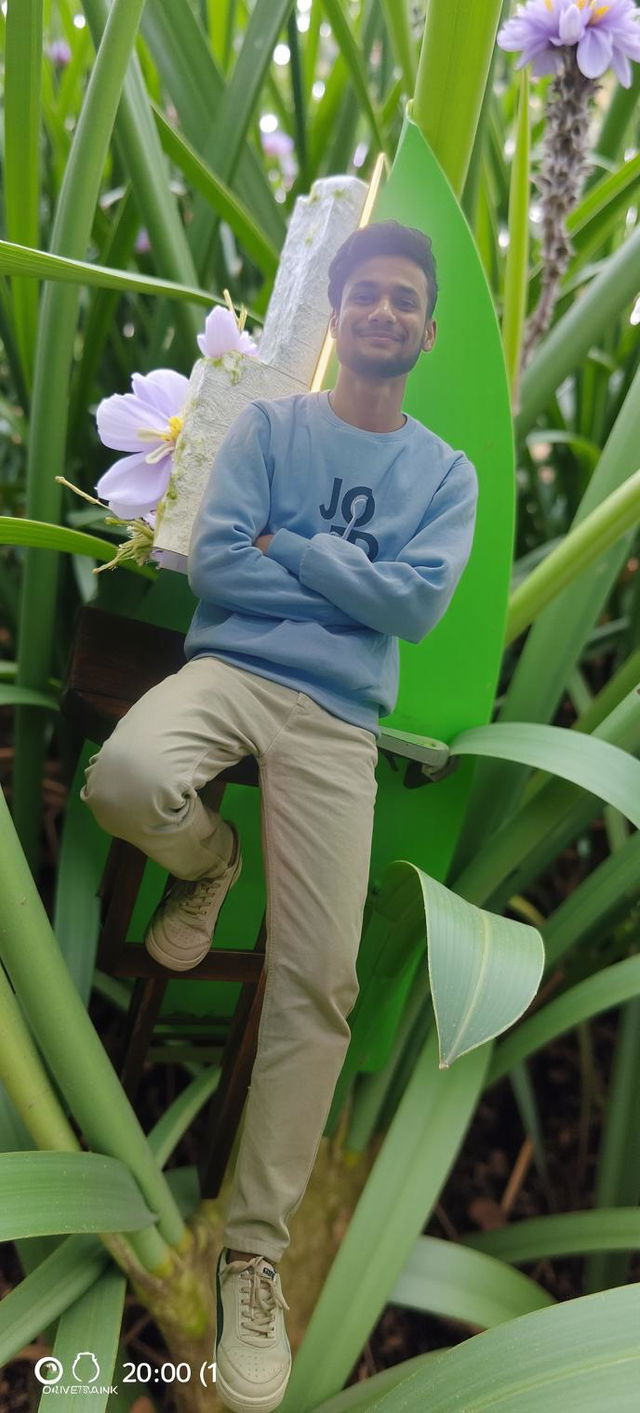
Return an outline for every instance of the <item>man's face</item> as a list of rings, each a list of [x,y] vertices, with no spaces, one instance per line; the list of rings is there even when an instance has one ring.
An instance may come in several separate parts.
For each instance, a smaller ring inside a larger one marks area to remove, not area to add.
[[[435,321],[427,319],[428,283],[426,273],[411,259],[394,255],[376,255],[360,263],[345,281],[339,314],[332,313],[329,330],[335,339],[337,360],[359,376],[384,379],[406,374],[413,368],[421,352],[432,349],[436,334]]]

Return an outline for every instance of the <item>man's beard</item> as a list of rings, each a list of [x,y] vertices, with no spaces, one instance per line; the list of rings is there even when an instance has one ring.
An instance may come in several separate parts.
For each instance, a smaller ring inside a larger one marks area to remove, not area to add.
[[[404,350],[391,359],[381,360],[377,366],[373,360],[359,355],[359,350],[355,350],[349,360],[347,365],[356,375],[367,378],[377,378],[381,381],[407,374],[414,368],[419,356],[420,348],[411,352]]]

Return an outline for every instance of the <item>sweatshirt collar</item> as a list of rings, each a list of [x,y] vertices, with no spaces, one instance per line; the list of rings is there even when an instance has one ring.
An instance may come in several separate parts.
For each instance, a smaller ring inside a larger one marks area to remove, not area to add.
[[[355,434],[360,437],[372,438],[378,442],[401,441],[412,435],[415,427],[415,420],[409,415],[404,413],[407,419],[403,427],[390,432],[376,432],[361,428],[347,422],[336,414],[330,404],[328,389],[317,393],[317,405],[320,413],[335,426]]]

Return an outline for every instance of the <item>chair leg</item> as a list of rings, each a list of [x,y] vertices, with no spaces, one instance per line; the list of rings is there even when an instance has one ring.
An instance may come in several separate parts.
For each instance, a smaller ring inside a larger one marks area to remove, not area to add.
[[[206,1115],[206,1135],[199,1165],[199,1183],[201,1198],[215,1198],[220,1191],[242,1115],[257,1051],[258,1033],[263,1004],[266,975],[264,967],[257,983],[245,983],[238,1002],[224,1053],[220,1080]],[[266,923],[264,918],[255,950],[265,952]]]
[[[112,843],[99,892],[102,902],[102,921],[97,960],[98,966],[108,974],[117,975],[117,966],[122,950],[126,944],[127,932],[135,905],[147,860],[147,856],[132,845],[115,838]]]
[[[124,1041],[124,1055],[120,1075],[123,1087],[131,1102],[135,1097],[142,1073],[144,1062],[151,1040],[169,978],[162,976],[141,978],[136,981],[128,1014],[126,1035]]]

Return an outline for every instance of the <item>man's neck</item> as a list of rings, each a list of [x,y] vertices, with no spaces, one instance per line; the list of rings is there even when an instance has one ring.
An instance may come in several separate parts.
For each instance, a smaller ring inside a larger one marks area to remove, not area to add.
[[[402,400],[407,377],[370,381],[354,375],[345,378],[341,367],[336,384],[329,397],[331,408],[338,417],[354,426],[373,432],[389,432],[400,430],[406,423],[406,418],[402,412]]]

